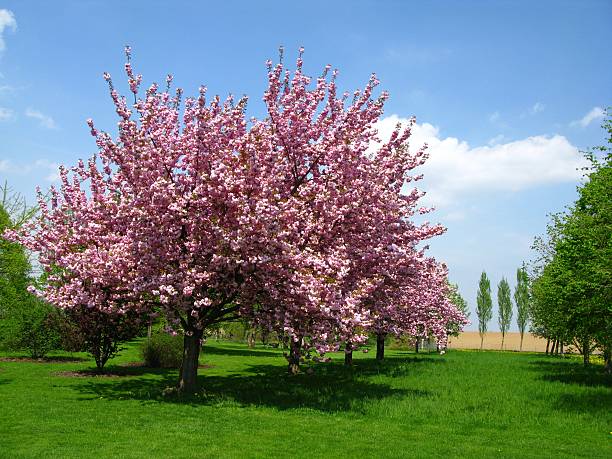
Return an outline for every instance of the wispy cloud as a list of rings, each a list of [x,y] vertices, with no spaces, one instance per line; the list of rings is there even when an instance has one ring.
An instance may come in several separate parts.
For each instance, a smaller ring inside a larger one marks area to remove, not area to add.
[[[428,205],[442,206],[453,202],[462,195],[475,192],[520,191],[544,185],[580,180],[581,174],[578,169],[585,165],[585,160],[576,148],[563,136],[534,136],[511,142],[472,147],[465,141],[453,137],[441,138],[438,128],[428,123],[414,125],[410,142],[411,148],[420,148],[424,143],[428,144],[429,159],[420,171],[425,175]],[[381,120],[378,125],[379,135],[383,139],[388,137],[398,122],[405,123],[409,120],[393,115]]]
[[[6,49],[6,44],[4,38],[4,34],[5,30],[10,30],[15,31],[17,28],[17,23],[14,15],[12,11],[5,9],[0,9],[0,53]]]
[[[0,172],[6,173],[10,173],[11,176],[26,176],[32,174],[39,175],[41,171],[44,175],[44,179],[49,182],[54,182],[59,180],[59,167],[58,163],[45,159],[38,159],[32,163],[24,164],[19,164],[7,159],[0,160]]]
[[[570,124],[571,127],[579,126],[583,128],[587,127],[589,125],[594,121],[604,118],[605,114],[605,110],[603,108],[595,106],[588,113],[584,115],[581,119],[573,121]]]
[[[506,136],[502,134],[500,134],[493,137],[487,142],[489,146],[495,145],[500,143],[506,139]]]
[[[530,107],[520,115],[520,118],[525,118],[529,116],[534,116],[544,111],[546,107],[543,103],[539,102],[536,102],[535,104]]]
[[[4,107],[0,107],[0,122],[4,121],[8,121],[14,117],[14,112],[10,109]]]
[[[501,117],[500,113],[498,111],[494,111],[496,112],[491,113],[488,118],[490,123],[495,123],[499,121]]]
[[[30,118],[32,118],[39,121],[40,126],[49,129],[57,129],[57,126],[53,118],[37,110],[30,108],[25,110],[25,115]]]

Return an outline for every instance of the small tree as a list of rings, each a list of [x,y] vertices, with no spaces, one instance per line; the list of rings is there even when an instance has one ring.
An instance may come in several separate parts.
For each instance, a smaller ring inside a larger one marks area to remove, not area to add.
[[[148,317],[131,310],[121,314],[115,311],[103,311],[99,309],[83,306],[65,310],[71,322],[75,324],[83,344],[83,350],[89,352],[95,359],[97,370],[101,372],[108,360],[118,354],[121,349],[121,344],[134,338],[142,331],[147,323]]]
[[[522,350],[524,334],[526,328],[529,320],[530,300],[530,294],[529,277],[524,267],[517,269],[517,282],[514,293],[514,298],[517,309],[517,324],[520,335],[520,345],[519,350]]]
[[[480,348],[482,351],[484,336],[488,327],[488,323],[492,318],[492,304],[490,282],[485,272],[483,271],[480,278],[479,285],[479,289],[477,295],[477,314],[479,322],[479,332],[481,339],[481,344]]]
[[[468,320],[470,313],[467,301],[463,298],[459,292],[458,285],[447,281],[447,298],[463,315]],[[453,322],[455,321],[447,323],[448,336],[458,336],[460,332],[465,324],[465,322]]]
[[[498,285],[498,303],[499,325],[502,336],[501,348],[503,349],[505,337],[510,325],[512,317],[512,306],[510,286],[505,278],[502,278]]]

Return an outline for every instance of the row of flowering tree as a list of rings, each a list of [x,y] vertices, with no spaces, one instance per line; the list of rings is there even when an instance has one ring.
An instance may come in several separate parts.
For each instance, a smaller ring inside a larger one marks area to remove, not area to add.
[[[8,235],[38,253],[48,281],[42,294],[50,303],[67,310],[87,308],[113,316],[133,314],[148,315],[161,312],[172,326],[184,333],[184,354],[177,387],[184,392],[196,391],[199,354],[204,333],[216,324],[241,317],[285,337],[290,348],[289,371],[297,372],[301,353],[310,348],[322,353],[344,346],[350,351],[364,342],[368,332],[435,336],[444,346],[448,322],[465,323],[465,318],[446,298],[446,268],[427,255],[420,243],[445,231],[440,225],[414,224],[413,216],[430,211],[417,205],[423,193],[416,189],[405,191],[406,183],[420,179],[411,172],[426,160],[425,150],[412,151],[407,148],[411,125],[397,127],[389,139],[378,139],[375,127],[388,94],[373,97],[378,81],[373,75],[363,90],[338,95],[336,75],[329,66],[314,80],[303,73],[302,50],[292,73],[281,64],[268,63],[268,86],[263,98],[268,113],[264,119],[246,119],[246,98],[222,100],[217,96],[208,101],[206,88],[201,86],[198,97],[184,98],[181,89],[171,92],[171,76],[164,91],[155,84],[141,91],[142,76],[133,72],[127,47],[126,72],[131,93],[130,102],[116,91],[109,74],[105,75],[119,120],[116,139],[87,121],[99,149],[96,156],[71,168],[60,168],[61,187],[50,190],[50,203],[40,196],[40,216],[20,232]]]

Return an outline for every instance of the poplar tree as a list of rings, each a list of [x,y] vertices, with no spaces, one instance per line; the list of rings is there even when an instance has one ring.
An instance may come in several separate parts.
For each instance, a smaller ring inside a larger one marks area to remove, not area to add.
[[[526,329],[529,319],[530,302],[529,279],[528,275],[524,267],[517,269],[517,275],[516,273],[517,282],[514,293],[514,298],[517,310],[517,324],[520,335],[520,343],[519,350],[522,350],[523,341],[525,329]]]
[[[482,351],[484,336],[488,327],[488,323],[492,318],[492,304],[490,282],[485,272],[483,271],[480,278],[479,285],[479,289],[477,295],[477,313],[479,325],[479,332],[481,339],[481,344],[480,348]]]
[[[512,317],[512,304],[510,287],[506,279],[502,278],[498,285],[498,317],[500,330],[502,334],[502,340],[501,347],[503,350],[505,337],[510,325]]]

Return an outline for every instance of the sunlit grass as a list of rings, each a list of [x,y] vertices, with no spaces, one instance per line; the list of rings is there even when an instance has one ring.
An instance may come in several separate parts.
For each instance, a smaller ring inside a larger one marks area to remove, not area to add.
[[[338,354],[332,363],[313,364],[314,373],[288,377],[281,351],[260,346],[252,350],[240,344],[210,342],[204,348],[199,378],[204,392],[187,400],[163,396],[163,389],[175,383],[177,372],[122,366],[140,359],[136,343],[111,362],[109,370],[121,375],[113,377],[71,377],[58,375],[93,368],[92,360],[45,362],[0,361],[0,457],[263,457],[307,457],[311,458],[356,457],[612,457],[612,380],[601,373],[601,366],[585,371],[577,359],[548,358],[539,354],[452,351],[443,356],[390,350],[384,363],[375,362],[372,354],[356,353],[354,368],[345,368]]]

